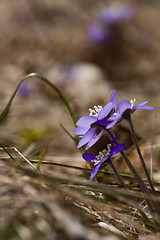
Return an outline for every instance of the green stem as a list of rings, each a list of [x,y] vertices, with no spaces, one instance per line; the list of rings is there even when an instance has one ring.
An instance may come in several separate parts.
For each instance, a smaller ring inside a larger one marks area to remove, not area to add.
[[[40,79],[47,84],[53,89],[55,90],[67,108],[68,111],[71,117],[75,127],[76,127],[76,120],[73,112],[68,102],[61,92],[60,92],[58,88],[47,79],[43,76],[39,74],[35,73],[31,73],[27,75],[20,81],[20,82],[13,93],[7,105],[0,115],[0,122],[6,117],[8,113],[14,98],[20,86],[24,80],[29,78],[32,77],[36,77]]]

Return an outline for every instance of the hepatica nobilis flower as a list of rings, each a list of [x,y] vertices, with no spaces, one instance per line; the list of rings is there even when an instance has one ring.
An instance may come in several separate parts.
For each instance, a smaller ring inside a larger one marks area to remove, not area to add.
[[[89,149],[92,146],[100,139],[103,133],[104,128],[105,127],[98,123],[105,117],[105,119],[110,117],[117,107],[117,95],[115,90],[113,90],[111,94],[111,99],[109,103],[103,107],[101,106],[94,106],[94,109],[89,109],[90,114],[87,116],[82,117],[76,122],[77,127],[74,131],[74,134],[79,135],[79,136],[81,139],[78,144],[77,148],[79,148],[86,144],[85,150]]]
[[[111,142],[112,143],[107,145],[107,149],[100,151],[98,155],[96,155],[89,153],[83,153],[82,156],[87,162],[91,163],[95,166],[91,174],[90,179],[94,178],[102,164],[105,162],[107,163],[107,159],[109,161],[112,156],[122,151],[125,147],[125,145],[120,143],[114,146],[115,142],[118,137],[117,135]]]
[[[145,105],[149,102],[147,101],[143,102],[136,105],[134,105],[136,100],[136,99],[129,101],[128,100],[124,100],[119,103],[118,106],[118,111],[115,113],[113,113],[110,119],[111,120],[115,122],[113,123],[115,123],[123,119],[127,119],[127,117],[131,114],[137,109],[156,110],[152,107],[148,106]]]

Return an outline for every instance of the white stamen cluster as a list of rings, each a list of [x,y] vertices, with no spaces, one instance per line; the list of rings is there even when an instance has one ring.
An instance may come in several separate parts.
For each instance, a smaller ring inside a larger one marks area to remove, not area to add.
[[[135,103],[136,99],[130,101],[131,105],[131,110],[133,108]]]
[[[98,117],[99,112],[102,110],[102,106],[98,105],[99,106],[94,106],[94,108],[93,109],[89,108],[89,116],[93,116]]]
[[[105,149],[99,152],[99,153],[96,157],[96,158],[91,161],[94,165],[95,166],[104,158],[109,155],[110,155],[111,148],[110,150],[111,146],[111,144],[108,144],[107,146],[107,150]]]

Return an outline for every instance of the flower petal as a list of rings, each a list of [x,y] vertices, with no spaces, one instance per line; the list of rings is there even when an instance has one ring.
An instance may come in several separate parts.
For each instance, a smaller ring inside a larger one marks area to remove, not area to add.
[[[121,101],[118,105],[118,113],[121,115],[126,111],[124,110],[131,109],[131,104],[128,100],[125,100]]]
[[[96,133],[97,129],[97,127],[95,128],[90,128],[82,138],[79,142],[77,148],[80,148],[81,147],[90,141]]]
[[[106,129],[110,129],[112,127],[119,121],[120,121],[121,117],[122,116],[118,117],[116,117],[118,118],[112,121],[109,121],[111,122],[107,124]]]
[[[90,148],[92,146],[101,138],[103,131],[103,130],[97,135],[93,136],[91,140],[89,141],[88,142],[88,143],[85,149],[86,150]]]
[[[149,102],[150,101],[145,101],[136,105],[134,106],[143,106]]]
[[[118,153],[124,149],[125,147],[125,145],[123,144],[118,144],[114,147],[113,148],[111,151],[110,156],[112,156]]]
[[[114,145],[114,144],[119,136],[118,134],[117,136],[112,139],[111,144],[111,149]]]
[[[97,117],[91,116],[83,116],[85,117],[81,117],[77,122],[76,125],[79,127],[89,128],[91,124],[97,121]]]
[[[97,164],[93,170],[90,177],[90,180],[94,178],[98,171],[102,163],[103,162],[101,162]]]
[[[96,155],[88,153],[83,153],[82,156],[86,161],[91,163],[91,161],[95,159]]]
[[[111,101],[110,103],[106,104],[102,109],[98,115],[98,120],[101,120],[107,117],[110,112],[111,112],[113,104]]]
[[[133,107],[132,110],[139,109],[153,110],[156,110],[152,107],[148,106],[137,106],[137,105]]]
[[[74,134],[79,135],[83,135],[90,129],[86,128],[78,127],[73,131]]]
[[[105,126],[112,121],[104,120],[98,120],[98,122],[100,125],[104,125]]]
[[[113,90],[111,93],[111,100],[110,100],[113,104],[112,109],[113,107],[116,111],[118,103],[116,90]]]

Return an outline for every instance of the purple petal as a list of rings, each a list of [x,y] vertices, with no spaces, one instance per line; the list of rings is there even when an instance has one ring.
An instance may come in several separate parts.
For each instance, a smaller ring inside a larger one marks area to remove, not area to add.
[[[83,135],[90,129],[86,128],[78,127],[73,131],[74,134],[79,135]]]
[[[78,120],[76,124],[78,127],[89,128],[91,124],[97,121],[97,117],[91,116],[86,116],[82,117]]]
[[[102,163],[103,162],[101,162],[97,164],[93,170],[90,177],[90,180],[94,178],[98,171]]]
[[[136,105],[134,106],[143,106],[149,102],[150,101],[145,101]]]
[[[104,120],[98,120],[98,122],[100,125],[104,125],[105,126],[112,121]]]
[[[111,108],[114,108],[116,111],[118,103],[116,90],[113,90],[111,94],[111,100],[109,100],[113,103],[113,107]]]
[[[91,163],[91,161],[95,159],[96,155],[88,153],[83,153],[82,156],[86,161]]]
[[[111,146],[113,146],[119,136],[118,134],[117,136],[113,138],[111,142]]]
[[[121,118],[121,115],[119,118],[118,116],[115,120],[111,121],[109,121],[111,122],[107,124],[106,129],[109,129],[115,125]]]
[[[125,111],[127,109],[131,109],[131,104],[128,100],[125,100],[121,101],[118,105],[118,111],[121,116]]]
[[[132,110],[139,109],[153,110],[156,110],[152,107],[148,106],[137,106],[137,105],[133,107]]]
[[[77,148],[80,148],[81,147],[90,141],[96,133],[97,129],[97,127],[95,128],[90,128],[82,138],[79,142]]]
[[[118,153],[124,149],[125,147],[125,145],[123,144],[117,144],[111,151],[110,156],[112,156]]]
[[[86,151],[88,149],[96,143],[101,137],[102,136],[103,130],[97,135],[93,136],[93,137],[88,143],[85,149]]]
[[[103,107],[99,114],[98,115],[98,120],[102,120],[102,119],[106,118],[112,109],[113,103],[111,102],[109,103]]]

